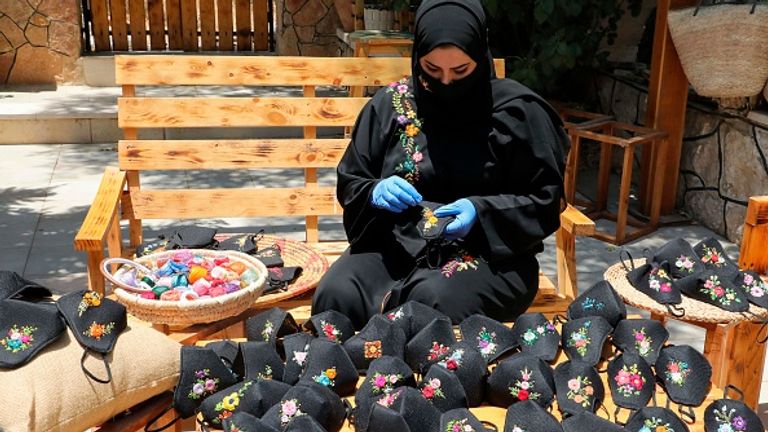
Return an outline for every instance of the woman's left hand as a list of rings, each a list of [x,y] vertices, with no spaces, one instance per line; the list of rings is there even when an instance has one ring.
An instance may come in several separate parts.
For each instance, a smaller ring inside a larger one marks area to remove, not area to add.
[[[448,224],[445,229],[445,237],[450,240],[460,239],[468,235],[477,218],[477,213],[473,203],[465,197],[449,204],[437,208],[434,212],[435,217],[455,216],[455,220]]]

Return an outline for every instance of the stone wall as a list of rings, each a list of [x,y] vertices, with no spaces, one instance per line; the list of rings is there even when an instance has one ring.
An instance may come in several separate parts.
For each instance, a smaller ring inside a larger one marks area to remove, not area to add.
[[[336,31],[341,25],[333,0],[275,0],[275,15],[276,19],[275,28],[276,50],[277,55],[294,56],[337,56],[340,50],[340,43]]]
[[[77,61],[81,53],[80,14],[77,0],[1,0],[0,5],[0,84],[44,84],[77,81],[82,76]]]

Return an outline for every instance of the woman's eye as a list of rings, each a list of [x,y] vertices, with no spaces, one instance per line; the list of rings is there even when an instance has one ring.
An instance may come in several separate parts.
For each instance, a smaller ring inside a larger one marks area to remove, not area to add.
[[[454,69],[454,72],[457,74],[464,74],[467,70],[467,68],[466,67],[462,67],[464,68]]]
[[[428,71],[433,72],[437,72],[440,70],[434,66],[428,65],[426,67]]]

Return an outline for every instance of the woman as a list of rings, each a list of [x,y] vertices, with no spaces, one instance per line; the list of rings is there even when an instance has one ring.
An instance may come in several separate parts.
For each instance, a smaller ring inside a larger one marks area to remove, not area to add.
[[[344,227],[351,245],[321,280],[313,300],[313,314],[332,308],[350,317],[357,329],[363,326],[371,316],[413,299],[440,310],[457,322],[474,313],[482,313],[499,320],[510,321],[527,309],[537,293],[539,266],[535,255],[543,250],[542,240],[558,228],[563,186],[564,155],[568,142],[558,115],[540,97],[514,80],[496,79],[488,46],[485,17],[479,0],[425,0],[417,11],[412,63],[412,77],[380,90],[362,111],[356,123],[351,142],[338,167],[337,197],[344,209]],[[445,204],[433,211],[436,217],[454,219],[446,226],[440,240],[425,240],[417,225],[422,216],[421,205],[426,201]]]

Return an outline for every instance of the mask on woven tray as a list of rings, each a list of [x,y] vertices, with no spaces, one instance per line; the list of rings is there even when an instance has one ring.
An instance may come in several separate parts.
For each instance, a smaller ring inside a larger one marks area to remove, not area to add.
[[[558,365],[554,372],[554,378],[558,405],[561,412],[572,415],[582,411],[594,412],[601,405],[604,398],[604,387],[596,369],[588,364],[577,360],[575,361],[567,361]]]
[[[359,372],[365,372],[368,368],[371,362],[383,356],[390,356],[402,359],[404,358],[405,343],[405,335],[400,327],[395,326],[392,322],[388,320],[381,315],[375,315],[369,320],[361,331],[344,342],[343,346],[352,360]]]
[[[457,376],[445,368],[437,364],[430,367],[428,371],[418,386],[424,398],[431,402],[439,411],[444,412],[457,408],[464,408],[468,407],[467,397],[462,385]]]
[[[222,426],[222,421],[238,412],[244,412],[257,417],[264,415],[266,421],[266,416],[271,408],[277,404],[292,388],[288,385],[279,381],[269,380],[262,381],[245,381],[235,384],[207,397],[202,403],[199,410],[202,415],[204,425],[218,427]],[[269,422],[264,422],[273,427]]]
[[[562,347],[569,359],[582,361],[594,366],[600,361],[604,345],[607,338],[613,330],[609,323],[601,316],[588,317],[570,320],[563,324],[562,331]]]
[[[401,431],[422,432],[439,430],[441,412],[423,396],[420,390],[412,387],[400,387],[376,402],[371,412],[368,432],[388,432]],[[403,424],[408,425],[403,428]]]
[[[64,332],[66,328],[55,305],[48,303],[31,303],[19,300],[6,299],[0,301],[0,368],[11,369],[18,367],[28,362],[44,348],[59,338]]]
[[[484,385],[488,372],[486,363],[480,352],[475,349],[475,343],[471,341],[461,341],[451,346],[448,351],[435,364],[445,368],[457,376],[466,394],[468,403],[470,407],[479,406],[482,402],[484,398]]]
[[[292,267],[269,267],[268,270],[267,286],[264,292],[266,294],[278,290],[287,290],[289,285],[299,278],[303,272],[303,268],[299,266],[294,266]]]
[[[267,342],[241,342],[240,349],[244,366],[244,380],[269,380],[273,379],[281,381],[284,373],[284,364],[274,346]]]
[[[587,431],[594,432],[625,432],[624,428],[610,421],[600,417],[591,412],[583,411],[562,420],[562,424],[564,432],[583,432]]]
[[[334,310],[327,310],[321,313],[313,315],[305,322],[304,327],[317,337],[326,339],[338,343],[343,343],[355,334],[354,326],[348,317]]]
[[[301,332],[285,336],[283,339],[283,346],[285,362],[282,381],[292,385],[298,381],[305,367],[311,341],[314,339],[310,334]]]
[[[555,396],[555,387],[552,367],[540,358],[524,353],[517,353],[499,363],[488,378],[488,395],[487,399],[490,404],[504,408],[521,401],[532,401],[545,408],[550,408]]]
[[[649,261],[659,263],[666,261],[669,263],[669,272],[673,279],[680,279],[703,271],[705,267],[691,245],[685,240],[681,238],[677,238],[670,241],[655,251],[650,254]]]
[[[444,204],[427,201],[423,201],[415,208],[418,208],[421,216],[417,223],[417,229],[422,238],[426,240],[438,239],[438,238],[442,237],[446,226],[455,219],[455,216],[437,217],[433,214],[434,210],[442,206]]]
[[[415,371],[423,372],[431,365],[437,362],[443,355],[447,353],[450,346],[456,343],[456,339],[450,319],[446,317],[432,320],[429,324],[424,327],[406,344],[405,353],[405,360],[411,367]]]
[[[632,415],[625,426],[625,430],[632,431],[641,431],[645,428],[649,431],[664,430],[671,432],[689,432],[687,425],[669,409],[662,407],[643,407]]]
[[[173,228],[159,235],[157,240],[150,243],[144,243],[138,246],[136,250],[136,256],[139,257],[152,253],[175,249],[194,249],[211,248],[216,247],[217,243],[214,237],[218,231],[213,228],[198,226],[180,226],[182,227]]]
[[[749,302],[763,308],[768,308],[768,285],[763,281],[758,273],[754,271],[748,270],[735,273],[733,281],[732,281],[735,286],[740,288],[747,298]]]
[[[727,397],[728,390],[736,388],[732,386],[727,386],[724,392],[724,398],[714,401],[705,408],[704,415],[705,432],[720,432],[724,431],[743,432],[763,432],[765,429],[761,420],[757,414],[743,402],[743,393],[740,399],[732,399]]]
[[[658,303],[666,305],[671,314],[678,316],[683,316],[685,311],[672,305],[681,304],[682,300],[681,292],[677,281],[673,280],[670,273],[670,264],[667,260],[661,263],[647,262],[640,266],[629,271],[626,275],[627,280],[636,289]]]
[[[265,423],[277,429],[282,430],[296,417],[306,415],[312,417],[329,432],[336,432],[340,430],[346,417],[346,408],[341,398],[327,387],[313,382],[301,381],[296,385],[286,392],[275,405],[270,408],[262,418]]]
[[[619,322],[613,331],[612,341],[615,346],[624,353],[632,353],[641,356],[650,366],[656,363],[659,352],[666,342],[669,336],[667,329],[658,320],[644,319],[626,319]]]
[[[123,332],[127,325],[127,318],[125,306],[110,299],[104,298],[94,291],[81,290],[61,296],[57,302],[57,306],[78,342],[85,348],[81,362],[81,366],[85,374],[90,378],[98,382],[107,383],[111,381],[111,370],[106,357],[113,349],[119,335]],[[106,379],[97,377],[91,372],[85,368],[85,360],[89,352],[97,353],[102,357],[107,375]]]
[[[258,233],[253,233],[230,237],[225,240],[219,242],[217,246],[217,250],[227,250],[240,252],[248,254],[254,254],[257,250],[258,239],[262,236],[263,230]]]
[[[443,317],[444,318],[448,317],[433,308],[424,304],[413,301],[409,301],[401,305],[392,309],[384,314],[385,317],[401,328],[405,332],[407,341],[410,341],[414,336],[434,319]]]
[[[678,404],[693,407],[699,406],[703,401],[710,387],[710,382],[712,374],[712,369],[706,358],[693,348],[687,345],[663,347],[655,364],[655,372],[670,399]],[[679,412],[696,420],[692,410],[686,410],[680,405]]]
[[[618,412],[620,407],[635,410],[640,409],[648,404],[655,390],[655,377],[650,365],[641,356],[631,353],[624,353],[611,360],[608,365],[608,383],[612,395],[612,399],[617,406],[614,418]]]
[[[440,431],[444,431],[451,432],[455,431],[468,432],[484,432],[486,429],[480,420],[466,408],[458,408],[444,413],[440,416]]]
[[[562,432],[562,427],[555,417],[538,404],[530,400],[515,403],[508,407],[505,417],[505,421],[504,432],[518,432],[521,430],[525,432]]]
[[[246,412],[236,412],[231,416],[223,420],[222,424],[224,432],[279,432],[278,430],[265,424],[258,418]]]
[[[594,316],[599,316],[605,318],[612,328],[621,320],[626,318],[627,312],[623,301],[614,290],[609,281],[603,280],[598,282],[578,296],[574,300],[569,306],[567,311],[569,320]]]
[[[734,284],[733,273],[728,273],[721,270],[708,269],[695,277],[686,278],[687,283],[680,283],[680,288],[683,293],[692,298],[730,312],[743,312],[749,310],[749,302],[744,292],[741,287]]]
[[[282,258],[282,252],[280,248],[276,245],[272,245],[260,249],[253,255],[263,263],[264,263],[267,268],[280,267],[284,267],[284,262]]]
[[[359,375],[354,364],[345,350],[340,344],[324,339],[315,339],[311,341],[306,367],[299,381],[311,381],[325,386],[342,396],[346,396],[354,394]]]
[[[251,317],[246,320],[246,333],[248,341],[265,341],[275,345],[279,339],[286,335],[298,332],[299,328],[291,314],[277,307],[268,310]]]
[[[522,352],[538,357],[546,361],[550,362],[554,360],[559,350],[560,342],[561,337],[554,325],[541,313],[526,313],[519,316],[516,320],[512,330],[514,336]]]
[[[52,296],[51,290],[33,281],[24,278],[15,272],[4,270],[0,270],[0,300],[13,298],[25,300],[35,299],[39,299]]]
[[[415,387],[415,380],[412,371],[408,365],[401,359],[385,355],[372,361],[366,373],[366,378],[359,387],[355,395],[354,423],[357,432],[367,431],[371,412],[376,401],[388,395],[400,387],[405,386]]]
[[[464,319],[459,325],[463,341],[474,342],[475,349],[479,351],[487,363],[491,363],[518,345],[511,329],[498,321],[483,315],[475,314]]]
[[[696,244],[693,248],[699,258],[701,263],[709,270],[717,270],[721,272],[731,274],[739,270],[738,264],[731,259],[726,253],[721,243],[713,237],[709,237]]]

